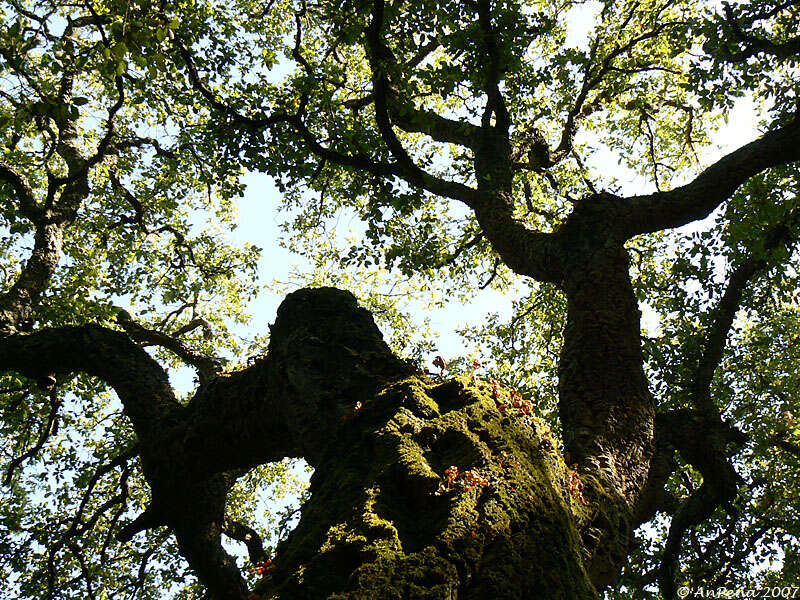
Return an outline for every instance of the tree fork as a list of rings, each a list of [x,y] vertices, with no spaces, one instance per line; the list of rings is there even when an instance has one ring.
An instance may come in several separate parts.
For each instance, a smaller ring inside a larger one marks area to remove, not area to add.
[[[315,469],[309,499],[296,530],[279,547],[274,567],[258,585],[263,597],[292,598],[532,598],[595,599],[597,594],[590,567],[594,557],[584,531],[610,530],[606,538],[617,544],[619,524],[628,522],[614,501],[618,491],[588,471],[578,477],[562,460],[558,441],[515,393],[481,382],[425,380],[387,347],[371,316],[350,293],[330,288],[304,289],[289,295],[279,309],[266,356],[241,371],[221,375],[201,387],[186,407],[174,402],[156,363],[122,333],[97,326],[62,328],[6,338],[0,345],[0,366],[34,376],[43,369],[55,373],[84,371],[114,384],[138,433],[143,471],[152,489],[152,503],[142,519],[123,529],[125,540],[143,529],[166,524],[176,535],[181,551],[216,600],[243,600],[248,593],[240,574],[221,546],[227,491],[245,469],[285,457],[304,457]]]
[[[583,564],[585,554],[578,531],[580,524],[592,520],[604,499],[588,488],[585,499],[570,492],[570,473],[560,456],[557,441],[547,427],[518,409],[504,409],[511,393],[482,382],[472,386],[463,381],[431,382],[420,378],[388,349],[368,312],[359,307],[351,294],[330,288],[295,291],[280,306],[266,357],[244,371],[208,384],[189,405],[191,428],[219,441],[219,431],[237,422],[244,440],[238,447],[243,467],[252,463],[248,448],[265,447],[271,431],[256,404],[256,398],[267,404],[267,413],[284,421],[286,456],[303,456],[315,467],[309,499],[296,530],[279,546],[273,567],[256,587],[262,597],[293,598],[547,598],[586,599],[598,597]],[[224,559],[205,576],[193,560],[205,584],[227,579]],[[216,509],[207,530],[216,540],[220,510]],[[205,414],[215,415],[216,431],[204,431]],[[236,598],[236,587],[229,582],[224,597]],[[216,444],[203,446],[210,454],[223,451]],[[203,521],[196,513],[186,522]],[[189,445],[191,456],[201,447]],[[256,417],[248,419],[244,406]]]

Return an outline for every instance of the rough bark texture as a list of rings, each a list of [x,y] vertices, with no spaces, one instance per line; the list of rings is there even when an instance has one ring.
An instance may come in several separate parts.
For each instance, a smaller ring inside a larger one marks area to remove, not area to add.
[[[236,565],[221,547],[227,491],[244,468],[286,456],[304,456],[315,467],[310,500],[295,531],[278,549],[275,567],[259,585],[264,598],[597,598],[586,564],[590,561],[580,534],[587,524],[608,521],[608,497],[599,483],[587,478],[584,497],[574,491],[577,479],[564,464],[555,434],[520,407],[514,408],[511,393],[479,381],[435,381],[416,375],[413,368],[390,352],[368,312],[358,306],[352,294],[328,287],[291,293],[279,309],[267,355],[242,371],[221,375],[202,387],[186,407],[175,402],[161,367],[122,333],[95,326],[69,327],[6,338],[0,348],[0,367],[36,378],[45,373],[88,372],[113,384],[139,436],[142,466],[152,490],[152,503],[139,518],[123,527],[118,536],[123,543],[143,529],[167,524],[175,534],[181,551],[216,600],[242,600],[249,595]]]
[[[583,565],[577,522],[590,518],[591,510],[570,495],[565,468],[552,433],[533,417],[500,410],[488,384],[469,385],[464,381],[431,382],[412,376],[386,384],[352,419],[345,420],[329,437],[330,445],[312,476],[311,496],[298,526],[277,551],[277,568],[263,583],[264,596],[284,599],[305,598],[369,599],[597,598]],[[455,466],[461,474],[448,484],[446,470]],[[487,480],[470,487],[470,472]]]
[[[328,288],[292,293],[279,310],[266,361],[272,380],[262,388],[287,401],[267,406],[282,413],[294,437],[290,444],[315,467],[310,500],[295,531],[279,548],[275,566],[258,590],[269,598],[593,598],[597,596],[584,568],[578,524],[591,518],[591,511],[568,493],[567,471],[552,432],[519,411],[501,411],[489,385],[421,380],[407,364],[393,357],[370,317],[349,294]],[[460,474],[470,471],[487,480],[489,485],[468,486],[466,475],[449,482],[445,470],[455,466]],[[209,410],[217,424],[221,418],[218,410]]]

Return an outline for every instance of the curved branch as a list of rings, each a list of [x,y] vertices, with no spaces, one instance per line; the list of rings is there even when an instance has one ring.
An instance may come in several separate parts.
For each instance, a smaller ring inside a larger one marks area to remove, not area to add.
[[[185,64],[190,82],[195,90],[197,90],[214,109],[227,116],[235,123],[252,131],[257,131],[267,126],[288,120],[288,116],[280,113],[256,118],[245,115],[235,109],[218,98],[210,88],[202,82],[193,57],[186,46],[177,38],[173,42]]]
[[[142,441],[161,439],[164,433],[161,429],[176,419],[183,409],[174,396],[166,374],[160,365],[123,333],[92,324],[81,326],[68,326],[48,329],[26,335],[12,335],[0,341],[0,370],[14,371],[31,378],[37,379],[54,374],[69,374],[82,372],[98,377],[114,388]]]
[[[658,578],[661,591],[666,599],[671,600],[676,596],[675,577],[683,539],[688,530],[708,519],[718,506],[729,504],[735,499],[741,479],[728,458],[725,449],[728,443],[743,444],[747,438],[743,433],[718,419],[708,419],[703,413],[683,410],[657,415],[657,427],[666,441],[679,451],[684,459],[701,473],[704,482],[679,507],[672,520],[662,556]]]
[[[116,535],[116,539],[122,543],[127,543],[137,534],[143,531],[166,525],[166,521],[162,515],[157,512],[151,505],[133,520],[120,528]]]
[[[699,470],[703,477],[703,484],[683,502],[673,517],[659,569],[659,585],[666,599],[674,598],[676,593],[675,577],[683,539],[688,530],[708,519],[718,506],[731,502],[736,496],[740,479],[726,453],[728,443],[743,444],[747,439],[745,435],[722,421],[719,411],[712,401],[710,390],[714,372],[721,361],[728,334],[746,287],[753,277],[768,265],[768,259],[751,255],[733,271],[725,291],[714,310],[713,322],[706,337],[702,354],[690,384],[690,397],[698,412],[677,411],[659,416],[657,420],[657,434],[680,451],[685,460]],[[767,252],[781,245],[794,243],[792,232],[800,216],[800,210],[796,209],[789,213],[786,222],[771,228],[765,237],[764,248]],[[657,475],[653,488],[660,482],[664,484],[671,471],[659,472],[653,470],[658,464],[655,460],[651,466],[651,475]]]
[[[377,125],[383,139],[391,154],[397,162],[398,175],[410,184],[435,194],[460,200],[473,208],[476,202],[477,191],[461,183],[450,181],[431,175],[419,167],[410,156],[394,132],[390,116],[389,101],[390,85],[387,73],[387,66],[391,60],[391,53],[381,39],[381,30],[383,26],[384,8],[384,0],[374,0],[370,25],[367,32],[370,65],[372,72],[373,94]]]
[[[263,546],[263,542],[260,536],[255,530],[244,524],[229,517],[225,517],[222,527],[222,533],[230,538],[241,542],[245,544],[248,550],[248,555],[251,563],[255,564],[264,561],[268,558]]]
[[[34,222],[38,221],[41,218],[42,212],[41,208],[37,205],[33,190],[27,179],[12,166],[4,161],[0,161],[0,180],[10,185],[16,194],[20,211],[25,217]]]
[[[197,353],[177,338],[156,330],[149,329],[134,321],[126,311],[118,311],[117,321],[133,340],[150,345],[158,345],[172,352],[187,364],[195,368],[198,373],[200,384],[206,383],[221,372],[222,364],[218,358]]]
[[[706,217],[718,206],[732,195],[736,189],[750,178],[769,168],[800,160],[800,118],[788,124],[765,134],[760,138],[728,154],[706,169],[692,181],[673,190],[640,196],[625,198],[616,225],[624,240],[639,234],[677,227]]]
[[[37,455],[43,447],[45,443],[54,432],[57,426],[58,413],[60,406],[60,400],[55,389],[51,391],[49,402],[50,406],[50,412],[46,421],[41,427],[37,441],[34,446],[12,460],[7,469],[3,482],[6,485],[10,485],[15,472],[25,461]]]
[[[299,115],[294,115],[287,118],[288,123],[294,127],[301,136],[311,152],[324,160],[334,164],[350,168],[354,168],[381,177],[396,177],[433,194],[461,201],[470,206],[478,202],[479,196],[478,192],[467,185],[434,177],[420,170],[416,170],[411,178],[406,170],[396,163],[389,163],[375,160],[362,154],[351,155],[339,152],[322,145],[314,134],[308,127]]]

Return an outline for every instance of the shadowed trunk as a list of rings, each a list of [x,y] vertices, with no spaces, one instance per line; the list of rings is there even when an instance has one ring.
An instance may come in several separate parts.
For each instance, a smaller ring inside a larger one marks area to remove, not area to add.
[[[608,193],[586,199],[579,205],[558,233],[563,267],[561,286],[567,298],[568,308],[559,368],[559,411],[564,437],[565,459],[605,494],[602,509],[582,529],[582,538],[590,559],[587,566],[594,584],[601,588],[613,582],[626,559],[633,530],[636,525],[634,516],[645,487],[653,452],[655,407],[643,369],[640,327],[640,313],[630,280],[628,253],[610,225],[618,200]]]
[[[507,391],[476,380],[430,381],[391,354],[370,317],[349,294],[332,289],[303,290],[289,296],[280,308],[262,371],[270,376],[261,383],[289,401],[281,405],[294,450],[288,454],[305,456],[315,469],[311,484],[311,498],[303,508],[300,524],[278,548],[275,562],[256,590],[264,598],[410,598],[597,598],[587,574],[578,526],[591,518],[590,495],[582,499],[571,494],[568,474],[552,431],[532,416],[523,401]],[[226,397],[243,397],[249,393],[228,391]]]
[[[569,381],[600,386],[586,369],[562,372],[565,432],[578,432],[566,444],[576,456],[578,474],[565,466],[555,434],[530,413],[531,405],[515,392],[478,380],[432,380],[392,354],[371,318],[350,293],[322,287],[290,293],[279,309],[267,354],[243,370],[221,374],[202,386],[186,407],[175,402],[161,368],[122,333],[97,326],[69,327],[7,337],[0,348],[0,367],[32,376],[81,371],[99,376],[115,387],[139,437],[143,470],[152,489],[152,503],[140,517],[123,527],[118,536],[123,543],[144,529],[167,524],[175,534],[181,551],[215,600],[243,600],[255,592],[261,598],[443,599],[488,598],[592,599],[618,566],[630,532],[630,507],[647,465],[635,465],[635,440],[621,444],[611,437],[646,430],[647,420],[625,424],[600,402],[606,396],[593,392],[581,397]],[[236,566],[220,545],[227,493],[237,477],[251,467],[286,457],[303,457],[316,469],[299,525],[278,548],[273,564],[254,590],[248,590]],[[571,303],[565,357],[590,340]],[[615,462],[615,478],[579,453],[580,445],[603,447]],[[584,440],[569,411],[584,409],[594,416],[592,436]],[[621,376],[619,390],[603,387],[610,405],[633,384]],[[589,350],[598,361],[606,350],[602,331],[590,333],[599,346]],[[628,301],[624,318],[632,317],[636,306]],[[617,248],[612,255],[625,263]],[[631,365],[639,350],[632,347]]]

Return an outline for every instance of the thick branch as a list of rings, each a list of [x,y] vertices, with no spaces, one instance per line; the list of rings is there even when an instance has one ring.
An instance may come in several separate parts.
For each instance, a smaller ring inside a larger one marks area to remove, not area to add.
[[[29,377],[37,379],[54,374],[70,374],[82,372],[98,377],[113,387],[122,401],[127,415],[131,418],[137,433],[143,441],[161,438],[164,433],[161,429],[174,421],[183,409],[176,401],[164,370],[141,348],[135,344],[123,333],[92,324],[78,327],[72,326],[49,329],[26,335],[12,335],[0,341],[0,370],[15,371]]]
[[[41,216],[41,209],[37,204],[32,188],[26,178],[12,166],[4,162],[0,161],[0,181],[3,181],[11,186],[17,198],[19,208],[21,213],[30,220],[36,222]]]
[[[719,414],[710,397],[710,388],[714,373],[721,360],[729,331],[731,327],[740,303],[744,290],[752,277],[765,266],[766,260],[751,257],[744,261],[732,272],[726,289],[719,301],[714,311],[714,319],[706,337],[703,351],[692,380],[690,393],[693,405],[707,416],[713,418],[719,418]]]
[[[688,530],[708,519],[718,506],[730,504],[736,496],[740,479],[727,456],[726,447],[729,443],[742,444],[747,438],[736,429],[722,422],[719,418],[709,419],[699,412],[679,410],[657,416],[657,426],[664,439],[681,453],[682,457],[703,475],[703,483],[680,506],[672,519],[659,570],[659,584],[663,595],[670,600],[676,595],[675,577],[683,539]]]
[[[483,35],[483,41],[485,45],[488,58],[487,73],[487,78],[485,90],[487,94],[487,103],[482,120],[483,127],[490,127],[492,113],[495,117],[495,127],[506,134],[511,124],[511,120],[499,85],[504,67],[500,62],[496,33],[493,27],[491,17],[491,0],[479,0],[478,5],[479,22]]]
[[[248,555],[251,563],[255,564],[264,561],[268,558],[263,546],[263,542],[259,534],[253,529],[244,524],[227,516],[223,522],[222,531],[227,537],[241,542],[245,544],[248,550]]]
[[[356,402],[367,399],[383,382],[408,375],[410,367],[392,354],[368,312],[359,307],[352,294],[332,288],[299,290],[289,295],[278,310],[277,320],[272,327],[268,354],[246,369],[222,375],[201,389],[188,406],[188,433],[185,448],[187,466],[198,478],[236,468],[245,468],[290,456],[302,456],[312,465],[325,453],[328,437],[346,415],[351,415]]]
[[[431,111],[416,109],[407,104],[399,105],[395,102],[390,102],[389,107],[391,114],[391,122],[404,131],[411,133],[423,133],[438,142],[455,144],[471,148],[475,146],[479,128],[469,122],[452,120]]]
[[[670,445],[680,451],[684,459],[700,471],[703,477],[702,485],[685,500],[676,512],[671,524],[659,570],[659,583],[665,598],[675,598],[675,577],[683,539],[688,530],[708,519],[716,508],[732,501],[737,493],[739,478],[727,455],[726,446],[730,443],[740,444],[747,440],[744,434],[724,423],[710,396],[710,389],[714,372],[721,361],[728,334],[746,286],[754,276],[769,264],[766,257],[749,256],[733,271],[725,291],[715,309],[713,321],[705,340],[703,351],[691,382],[690,395],[697,412],[678,411],[658,416],[657,431],[661,441],[667,440]],[[764,250],[769,251],[781,245],[793,242],[792,233],[800,211],[794,210],[789,215],[787,221],[770,229],[765,237]],[[656,490],[659,483],[664,484],[671,471],[657,472],[655,461],[651,466],[652,489]]]
[[[313,465],[338,450],[329,443],[346,418],[353,416],[356,403],[368,401],[385,383],[408,376],[412,368],[391,353],[368,312],[361,308],[351,294],[330,288],[296,291],[283,302],[271,332],[268,355],[243,370],[219,376],[198,391],[187,408],[182,435],[171,443],[174,450],[142,461],[153,490],[153,503],[143,516],[124,530],[125,538],[144,528],[164,523],[174,530],[182,552],[215,597],[239,600],[247,596],[235,565],[220,546],[220,536],[224,531],[225,498],[238,470],[289,456],[303,456]]]
[[[354,169],[382,177],[396,177],[433,194],[461,201],[471,205],[478,201],[478,193],[472,188],[458,182],[448,181],[428,175],[420,170],[413,171],[411,175],[397,163],[390,163],[374,160],[370,157],[363,154],[346,154],[332,149],[323,145],[305,123],[300,115],[293,115],[286,120],[297,130],[312,153],[330,163]]]
[[[638,235],[681,226],[707,216],[718,206],[730,197],[741,184],[766,169],[800,160],[800,119],[773,131],[721,158],[689,183],[669,191],[626,198],[617,222],[618,230],[625,239]]]
[[[64,231],[64,224],[43,219],[36,224],[33,251],[17,279],[8,291],[0,295],[0,333],[9,334],[21,329],[29,329],[32,315],[41,295],[46,290],[51,278],[55,272],[60,258]]]

